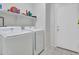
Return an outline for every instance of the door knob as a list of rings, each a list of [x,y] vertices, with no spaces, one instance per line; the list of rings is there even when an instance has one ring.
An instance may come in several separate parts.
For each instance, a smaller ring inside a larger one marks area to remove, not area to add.
[[[58,28],[61,26],[57,26],[57,31],[61,30]]]

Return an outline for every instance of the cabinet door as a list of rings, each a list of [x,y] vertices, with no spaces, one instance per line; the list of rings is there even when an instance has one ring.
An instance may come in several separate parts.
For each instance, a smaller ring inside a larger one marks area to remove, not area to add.
[[[5,44],[2,46],[4,47],[3,52],[4,56],[5,54],[8,55],[32,55],[33,53],[33,45],[32,41],[33,35],[32,37],[33,33],[26,33],[24,34],[15,36],[9,37],[6,38],[4,42]]]
[[[34,26],[35,24],[36,19],[32,17],[27,16],[25,17],[19,17],[18,15],[17,20],[17,26]]]
[[[35,44],[36,42],[35,47],[35,54],[39,54],[43,51],[44,47],[44,31],[37,31],[35,35],[36,35]]]
[[[4,26],[16,26],[16,22],[17,20],[15,16],[5,14],[3,15],[4,17]]]

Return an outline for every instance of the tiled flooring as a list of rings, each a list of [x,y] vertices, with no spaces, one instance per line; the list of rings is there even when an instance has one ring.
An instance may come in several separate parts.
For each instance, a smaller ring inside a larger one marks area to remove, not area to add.
[[[41,54],[44,55],[79,55],[79,53],[75,53],[71,51],[66,50],[59,48],[55,48],[51,47],[46,50],[48,51],[45,51]]]

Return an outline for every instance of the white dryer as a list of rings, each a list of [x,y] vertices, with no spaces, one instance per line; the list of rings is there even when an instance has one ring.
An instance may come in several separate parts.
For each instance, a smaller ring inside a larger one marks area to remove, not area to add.
[[[40,54],[44,51],[44,39],[45,41],[44,31],[46,30],[42,29],[33,27],[29,28],[31,27],[25,27],[26,30],[30,30],[34,32],[34,54],[38,55],[37,54],[39,55]]]

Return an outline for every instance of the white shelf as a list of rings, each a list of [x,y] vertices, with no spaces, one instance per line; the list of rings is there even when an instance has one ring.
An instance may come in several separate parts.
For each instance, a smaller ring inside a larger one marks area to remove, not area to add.
[[[0,11],[0,13],[10,15],[15,16],[24,17],[32,19],[36,19],[34,17],[22,15],[23,14],[19,14],[7,11]]]
[[[16,26],[34,26],[37,20],[36,18],[30,16],[26,16],[21,14],[17,14],[18,13],[8,12],[8,11],[0,11],[0,14],[1,16],[5,17],[5,20],[4,21],[7,23],[6,26],[12,25],[11,26],[13,25],[13,26],[16,25]],[[13,19],[13,18],[16,18],[16,19]],[[13,18],[11,18],[13,16]],[[8,21],[6,22],[6,20]],[[10,17],[10,16],[12,16]],[[9,17],[10,17],[10,18]]]

